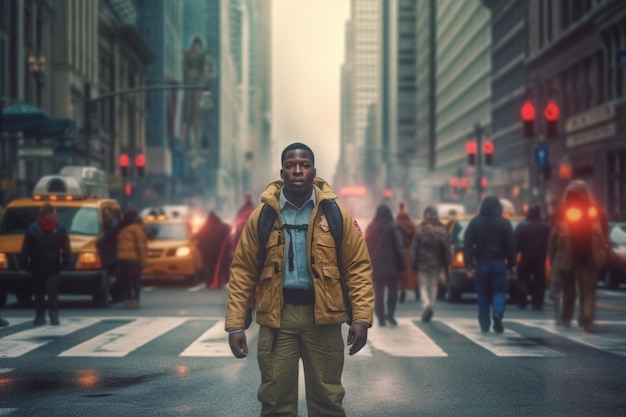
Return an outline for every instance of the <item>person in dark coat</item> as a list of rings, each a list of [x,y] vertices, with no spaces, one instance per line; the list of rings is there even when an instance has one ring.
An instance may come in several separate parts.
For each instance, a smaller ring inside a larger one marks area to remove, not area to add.
[[[399,210],[396,216],[396,221],[402,235],[404,247],[405,257],[407,261],[407,266],[403,272],[399,275],[398,284],[400,291],[399,303],[404,303],[406,296],[406,290],[411,290],[415,292],[415,299],[419,300],[420,296],[418,286],[418,279],[417,272],[413,270],[409,262],[411,255],[411,246],[416,230],[416,225],[406,208],[406,204],[400,201]]]
[[[468,277],[474,277],[478,300],[478,320],[482,332],[488,332],[491,325],[490,309],[492,311],[493,329],[497,334],[504,331],[502,320],[504,315],[508,288],[507,269],[515,274],[516,257],[514,232],[510,221],[502,216],[502,206],[497,196],[486,196],[480,207],[479,215],[473,218],[468,225],[464,237],[464,257]]]
[[[117,276],[117,253],[116,243],[118,230],[118,221],[113,214],[109,212],[105,212],[103,222],[103,235],[96,240],[96,247],[98,251],[102,266],[109,276]],[[111,289],[112,302],[121,301],[122,297],[117,279]]]
[[[33,281],[33,287],[35,302],[35,318],[33,322],[34,326],[46,325],[45,313],[46,309],[46,294],[48,299],[48,312],[51,325],[59,325],[58,297],[61,266],[68,267],[70,263],[71,250],[69,236],[67,230],[57,222],[56,209],[51,205],[46,203],[40,207],[38,219],[30,225],[26,231],[20,255],[21,261],[31,273]]]
[[[519,308],[526,308],[528,296],[530,293],[533,310],[542,310],[546,284],[546,260],[548,249],[548,242],[550,231],[550,226],[545,222],[541,220],[541,212],[538,204],[530,207],[525,220],[519,223],[515,230],[515,239],[517,251],[520,255],[520,259],[517,268],[519,285],[517,287],[515,293]]]
[[[385,326],[387,322],[396,326],[395,313],[398,294],[398,277],[407,266],[401,233],[390,208],[385,204],[380,204],[377,209],[375,216],[366,229],[365,237],[373,268],[373,280],[375,295],[375,312],[380,326]],[[387,289],[386,308],[385,313],[385,289]]]
[[[214,211],[210,211],[204,224],[197,232],[195,237],[202,257],[203,265],[203,275],[206,286],[210,287],[213,276],[214,277],[221,248],[228,236],[230,231],[230,226],[222,221],[222,220]]]

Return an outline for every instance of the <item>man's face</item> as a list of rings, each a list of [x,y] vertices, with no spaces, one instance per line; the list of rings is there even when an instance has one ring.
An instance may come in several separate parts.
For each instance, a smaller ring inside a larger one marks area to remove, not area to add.
[[[285,184],[285,192],[287,196],[292,195],[309,196],[313,186],[313,181],[316,175],[316,170],[313,165],[309,152],[301,149],[287,151],[280,174]]]

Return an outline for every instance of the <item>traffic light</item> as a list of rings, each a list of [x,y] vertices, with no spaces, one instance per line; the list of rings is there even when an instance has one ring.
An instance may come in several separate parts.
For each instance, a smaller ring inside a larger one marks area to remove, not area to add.
[[[455,177],[453,177],[450,182],[451,187],[454,192],[455,192],[458,190],[459,186],[459,178]]]
[[[485,165],[492,165],[494,148],[493,142],[489,139],[487,139],[483,144],[483,151],[485,158]]]
[[[487,188],[488,184],[488,179],[485,177],[481,177],[479,182],[480,188],[481,190],[485,190]]]
[[[128,154],[124,153],[121,153],[119,157],[118,162],[119,164],[122,177],[127,177],[128,173],[128,168],[130,160]]]
[[[553,138],[558,136],[557,128],[557,124],[560,112],[560,110],[558,106],[553,100],[549,100],[544,110],[544,116],[546,120],[547,125],[546,136]]]
[[[137,173],[138,177],[142,177],[144,175],[145,169],[145,157],[142,153],[138,154],[137,155],[135,159],[135,164],[137,168]]]
[[[477,146],[476,142],[472,139],[471,139],[466,142],[466,147],[465,147],[468,158],[468,164],[471,166],[475,165],[475,159],[477,150]]]
[[[534,133],[534,124],[536,115],[536,111],[535,107],[529,99],[521,106],[521,117],[524,124],[524,137],[533,137]]]
[[[132,196],[133,189],[132,188],[132,184],[130,183],[126,183],[124,186],[124,192],[125,196],[130,197]]]

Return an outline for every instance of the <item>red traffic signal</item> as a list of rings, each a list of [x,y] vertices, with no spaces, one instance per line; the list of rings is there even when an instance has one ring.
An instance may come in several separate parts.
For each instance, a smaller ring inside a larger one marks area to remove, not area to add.
[[[127,176],[128,172],[128,168],[130,161],[129,155],[125,153],[121,153],[119,157],[118,162],[120,167],[121,173],[123,177]]]
[[[529,99],[522,106],[520,112],[522,120],[524,124],[524,137],[532,137],[534,134],[534,123],[536,116],[536,108]]]
[[[465,178],[465,177],[461,179],[461,184],[462,188],[467,189],[469,186],[469,182],[468,178]]]
[[[465,148],[468,158],[468,164],[470,165],[474,165],[475,163],[475,158],[477,150],[477,146],[476,142],[472,139],[471,139],[466,142],[466,144]]]
[[[553,100],[549,100],[544,110],[544,116],[547,123],[547,127],[546,136],[551,137],[557,137],[557,124],[560,113],[560,110],[557,104]]]
[[[455,177],[454,176],[451,180],[450,184],[453,189],[455,189],[459,187],[459,178]]]
[[[145,168],[145,164],[146,160],[144,155],[140,153],[136,155],[135,160],[135,164],[137,168],[137,175],[141,178],[144,174]]]
[[[488,179],[485,177],[481,177],[480,180],[479,184],[481,188],[482,189],[483,189],[487,188],[488,184]]]
[[[494,148],[493,142],[489,139],[487,139],[483,144],[483,152],[485,156],[485,164],[487,165],[491,165],[492,163]]]
[[[124,186],[124,193],[127,197],[131,197],[132,195],[132,184],[130,183],[126,183]]]
[[[392,198],[393,194],[393,190],[388,188],[384,190],[383,195],[384,197],[388,199]]]

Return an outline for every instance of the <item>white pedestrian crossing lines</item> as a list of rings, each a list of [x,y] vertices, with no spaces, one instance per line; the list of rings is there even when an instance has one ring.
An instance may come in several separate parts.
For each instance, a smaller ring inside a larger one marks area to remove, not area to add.
[[[11,325],[0,331],[0,358],[18,358],[58,341],[63,341],[79,331],[89,329],[90,336],[83,340],[78,335],[76,345],[55,355],[62,357],[124,357],[140,349],[151,342],[172,336],[170,332],[185,326],[193,320],[195,326],[207,326],[203,333],[193,335],[195,339],[180,346],[179,357],[232,357],[223,319],[216,317],[119,317],[97,318],[93,317],[79,318],[65,317],[61,326],[29,327],[30,319],[11,319]],[[433,320],[429,325],[409,318],[399,318],[397,327],[374,327],[369,330],[367,344],[355,357],[365,359],[382,354],[396,357],[419,358],[450,357],[452,348],[445,343],[457,343],[441,337],[441,333],[447,328],[463,337],[470,343],[498,357],[564,357],[568,353],[545,346],[532,337],[525,336],[526,329],[546,332],[578,345],[582,345],[619,356],[626,356],[626,321],[598,322],[602,326],[609,326],[616,331],[597,334],[588,334],[577,328],[565,329],[557,327],[550,320],[507,320],[512,326],[507,326],[503,334],[481,333],[475,319],[463,318]],[[256,342],[259,327],[254,325],[246,331],[248,345],[252,347]],[[92,335],[100,324],[106,324],[107,329],[100,333]],[[18,325],[25,329],[12,333],[4,329],[16,328]],[[345,341],[349,326],[342,326]],[[433,327],[439,336],[431,337]]]

